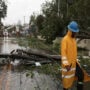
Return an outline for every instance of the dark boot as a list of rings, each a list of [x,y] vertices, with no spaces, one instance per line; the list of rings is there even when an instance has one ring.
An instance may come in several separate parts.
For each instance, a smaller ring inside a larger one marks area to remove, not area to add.
[[[67,90],[69,89],[63,88],[63,90]]]
[[[78,83],[77,86],[77,90],[83,90],[83,83],[81,84]]]

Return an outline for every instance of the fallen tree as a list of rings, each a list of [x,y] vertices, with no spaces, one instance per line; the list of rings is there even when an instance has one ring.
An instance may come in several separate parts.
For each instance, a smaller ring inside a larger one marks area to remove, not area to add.
[[[8,58],[4,60],[5,62],[5,60],[10,62],[15,60],[15,59],[19,60],[21,64],[32,64],[32,65],[36,63],[37,62],[39,62],[41,64],[54,63],[55,61],[59,61],[60,63],[61,58],[60,60],[60,55],[51,55],[43,53],[32,51],[27,51],[19,49],[11,51],[11,53],[9,54],[0,54],[0,58]]]

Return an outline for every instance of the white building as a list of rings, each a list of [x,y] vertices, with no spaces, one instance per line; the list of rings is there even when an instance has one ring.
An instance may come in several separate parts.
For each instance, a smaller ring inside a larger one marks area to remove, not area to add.
[[[89,50],[90,50],[90,39],[83,39],[79,41],[79,38],[77,41],[79,47],[85,48]]]
[[[89,50],[89,54],[88,54],[90,57],[90,39],[83,39],[79,41],[79,38],[77,41],[78,45],[77,43],[78,47],[85,48],[88,50]]]

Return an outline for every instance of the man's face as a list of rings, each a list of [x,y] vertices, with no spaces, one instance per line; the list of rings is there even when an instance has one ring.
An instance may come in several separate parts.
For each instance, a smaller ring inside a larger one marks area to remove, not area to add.
[[[76,38],[76,34],[78,34],[76,32],[72,32],[72,36],[70,37],[75,38]]]

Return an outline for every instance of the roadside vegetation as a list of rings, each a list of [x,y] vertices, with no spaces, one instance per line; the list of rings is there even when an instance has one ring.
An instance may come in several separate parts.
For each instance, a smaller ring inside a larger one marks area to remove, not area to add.
[[[35,49],[42,50],[47,53],[50,54],[56,54],[54,55],[59,54],[59,46],[61,45],[57,44],[53,45],[54,44],[49,44],[45,43],[45,41],[40,40],[37,38],[31,37],[33,38],[27,37],[25,38],[19,38],[18,41],[19,45],[22,46],[26,47],[27,48],[28,47],[32,49]]]

